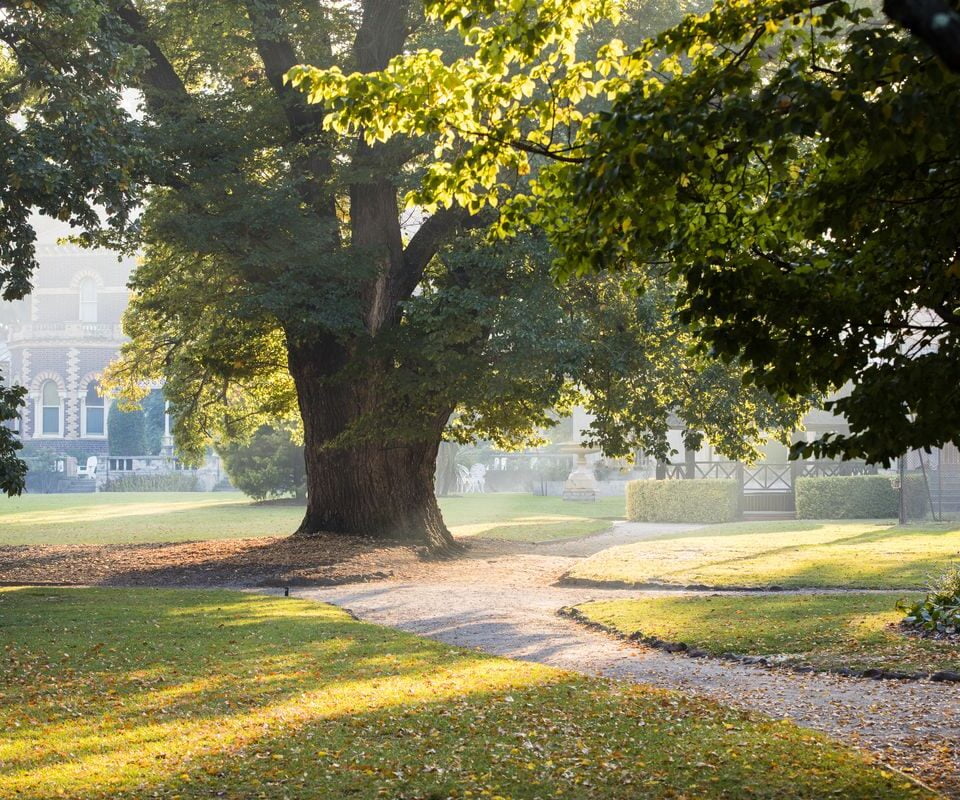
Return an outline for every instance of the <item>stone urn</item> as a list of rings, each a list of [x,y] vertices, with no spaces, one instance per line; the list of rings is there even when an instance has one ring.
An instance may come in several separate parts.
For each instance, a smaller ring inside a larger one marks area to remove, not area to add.
[[[575,453],[577,457],[575,466],[565,482],[562,495],[563,500],[570,501],[591,502],[597,500],[598,486],[592,465],[587,462],[587,455],[597,451],[578,446],[572,446],[569,451]]]

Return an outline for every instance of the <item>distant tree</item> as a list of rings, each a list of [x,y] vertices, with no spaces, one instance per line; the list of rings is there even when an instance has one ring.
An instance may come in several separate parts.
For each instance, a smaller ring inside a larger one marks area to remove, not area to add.
[[[227,474],[234,486],[255,500],[262,501],[271,497],[293,496],[301,501],[306,498],[306,476],[303,444],[295,441],[290,429],[261,426],[248,441],[229,443],[219,448]]]
[[[119,403],[113,403],[109,409],[107,425],[109,449],[110,456],[141,456],[147,454],[146,426],[146,419],[143,410],[139,408],[126,411],[121,409]]]
[[[0,489],[10,496],[20,495],[24,488],[27,466],[17,453],[22,449],[22,444],[15,431],[3,424],[8,421],[19,421],[20,410],[25,404],[24,398],[27,391],[22,387],[8,387],[0,383]]]
[[[21,452],[20,456],[27,467],[27,474],[30,492],[47,493],[56,491],[59,483],[63,477],[63,473],[57,470],[58,462],[65,457],[63,453],[58,453],[48,448],[31,446],[25,446]]]
[[[29,221],[35,212],[93,230],[100,227],[104,208],[108,220],[118,228],[125,227],[136,186],[130,167],[143,153],[134,145],[138,135],[121,106],[115,78],[122,67],[140,59],[133,44],[118,43],[114,32],[100,26],[100,15],[75,2],[43,2],[43,31],[38,29],[39,4],[4,2],[0,27],[0,328],[19,317],[23,306],[10,302],[21,299],[31,290],[31,274],[36,265],[35,248],[36,235]],[[0,426],[0,490],[12,495],[22,492],[25,466],[18,456],[19,445],[10,432]],[[0,422],[15,419],[22,404],[23,390],[3,386],[0,374]]]
[[[155,389],[141,402],[145,419],[145,433],[146,453],[150,455],[160,454],[165,428],[166,402],[162,390]]]
[[[445,441],[440,444],[438,451],[435,485],[435,491],[438,496],[442,497],[451,495],[457,492],[459,486],[456,456],[462,447],[455,442]]]

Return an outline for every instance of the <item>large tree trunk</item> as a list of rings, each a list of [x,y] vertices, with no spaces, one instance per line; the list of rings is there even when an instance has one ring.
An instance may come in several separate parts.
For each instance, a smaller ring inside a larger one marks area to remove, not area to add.
[[[330,360],[332,346],[289,349],[290,369],[296,383],[304,430],[307,483],[307,511],[297,534],[308,535],[323,532],[374,537],[424,545],[437,552],[457,547],[444,522],[434,494],[436,459],[446,415],[443,411],[424,423],[424,433],[413,441],[384,439],[333,442],[362,416],[376,413],[377,373],[347,377],[329,371],[340,366],[341,358]]]

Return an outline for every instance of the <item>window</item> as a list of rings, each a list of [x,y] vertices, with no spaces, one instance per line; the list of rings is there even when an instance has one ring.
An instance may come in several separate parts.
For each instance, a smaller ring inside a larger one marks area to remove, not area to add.
[[[49,380],[42,385],[41,392],[41,436],[58,436],[61,432],[61,406],[59,392],[56,382]]]
[[[105,402],[99,391],[99,385],[97,381],[92,381],[89,385],[85,396],[83,417],[84,421],[84,436],[102,436],[105,432]]]
[[[81,322],[97,322],[97,290],[96,281],[90,277],[85,277],[80,281],[79,288],[80,295],[79,318]]]

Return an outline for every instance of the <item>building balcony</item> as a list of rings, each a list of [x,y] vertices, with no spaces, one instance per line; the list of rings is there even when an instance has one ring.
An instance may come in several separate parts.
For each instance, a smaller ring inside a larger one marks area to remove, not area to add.
[[[12,344],[17,342],[47,340],[93,340],[122,341],[126,338],[119,324],[98,323],[75,321],[48,323],[31,322],[12,326],[9,333],[8,342]]]

